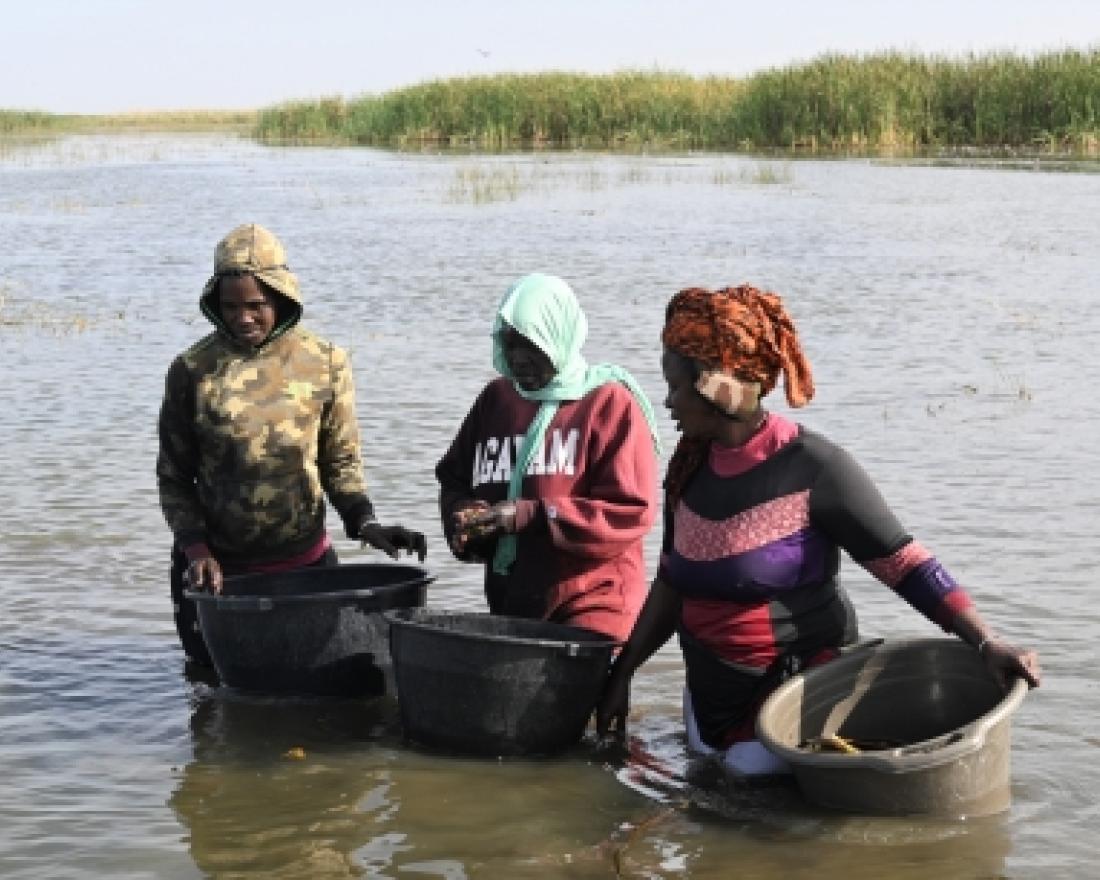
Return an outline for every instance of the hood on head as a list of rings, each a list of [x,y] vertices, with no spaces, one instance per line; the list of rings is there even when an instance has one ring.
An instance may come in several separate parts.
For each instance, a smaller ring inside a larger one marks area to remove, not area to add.
[[[303,310],[301,294],[297,277],[287,266],[286,253],[281,243],[273,233],[258,224],[246,224],[237,227],[221,240],[216,247],[214,273],[204,286],[200,299],[200,311],[222,332],[232,335],[222,320],[217,301],[219,277],[229,274],[248,274],[253,276],[283,300],[280,306],[278,323],[264,344],[281,335],[299,322]]]
[[[493,324],[494,352],[494,366],[502,375],[511,378],[499,339],[499,334],[503,324],[507,323],[546,354],[558,374],[570,372],[573,365],[582,364],[581,350],[587,334],[587,320],[570,286],[561,278],[540,273],[526,275],[512,285],[500,304]]]

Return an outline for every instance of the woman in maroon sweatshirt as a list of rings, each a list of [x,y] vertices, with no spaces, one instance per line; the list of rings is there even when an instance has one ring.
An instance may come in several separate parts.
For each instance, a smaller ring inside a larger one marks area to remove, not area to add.
[[[491,613],[569,623],[625,640],[647,594],[642,540],[655,521],[657,506],[656,438],[652,408],[641,389],[627,371],[611,364],[588,365],[580,352],[587,332],[587,321],[569,285],[554,276],[531,274],[514,283],[499,306],[493,328],[493,361],[502,377],[489,382],[476,399],[450,447],[437,466],[443,529],[453,552],[460,560],[485,564],[485,589]]]

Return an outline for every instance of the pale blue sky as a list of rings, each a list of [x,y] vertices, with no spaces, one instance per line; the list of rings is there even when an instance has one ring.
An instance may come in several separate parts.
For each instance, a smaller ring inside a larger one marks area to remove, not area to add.
[[[289,99],[374,93],[434,78],[484,73],[554,70],[609,72],[630,67],[739,76],[833,51],[860,53],[886,49],[942,54],[1009,50],[1023,53],[1100,46],[1100,0],[846,0],[727,2],[695,0],[484,0],[360,2],[353,0],[175,0],[5,0],[0,17],[0,107],[88,113],[181,108],[253,108]]]

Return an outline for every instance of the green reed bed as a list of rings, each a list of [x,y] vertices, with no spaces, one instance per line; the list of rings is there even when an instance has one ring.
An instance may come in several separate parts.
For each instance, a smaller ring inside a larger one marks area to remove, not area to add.
[[[252,134],[259,118],[256,110],[217,111],[213,110],[176,110],[172,111],[138,112],[134,113],[83,117],[87,129],[103,132],[117,130],[179,132],[218,132]]]
[[[562,73],[504,75],[436,81],[401,89],[379,97],[370,96],[347,102],[338,99],[288,104],[261,111],[257,131],[261,138],[283,140],[336,140],[369,145],[402,146],[429,144],[464,145],[492,148],[519,144],[548,145],[618,146],[662,141],[687,146],[705,146],[719,135],[713,111],[729,103],[740,85],[733,80],[697,79],[685,75],[630,73],[602,76]]]
[[[0,136],[28,136],[76,133],[155,132],[204,132],[219,131],[251,134],[256,127],[258,113],[252,110],[230,111],[179,110],[102,115],[53,114],[43,112],[0,109]]]
[[[0,108],[0,135],[25,134],[29,135],[53,133],[71,125],[73,117],[62,115],[31,111],[5,110]]]
[[[850,148],[928,147],[1040,147],[1094,153],[1100,145],[1100,51],[1050,54],[1030,59],[1007,55],[972,57],[964,60],[934,59],[888,54],[860,60],[839,56],[825,57],[807,65],[759,74],[749,79],[744,98],[730,116],[730,129],[746,142],[756,146]]]
[[[262,139],[278,141],[324,141],[386,146],[446,145],[491,148],[550,145],[608,148],[642,146],[705,148],[845,150],[918,149],[932,147],[1020,148],[1100,153],[1100,50],[1066,51],[1035,56],[991,55],[957,59],[885,53],[862,57],[831,56],[738,79],[653,72],[626,72],[601,76],[565,73],[474,77],[428,82],[376,96],[290,103],[260,111],[255,133]]]

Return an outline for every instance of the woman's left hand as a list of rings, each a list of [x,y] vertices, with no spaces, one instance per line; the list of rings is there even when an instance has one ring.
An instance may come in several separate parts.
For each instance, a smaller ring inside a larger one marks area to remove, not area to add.
[[[1013,677],[1023,677],[1031,687],[1039,687],[1041,676],[1040,666],[1037,653],[1031,650],[1020,649],[1006,642],[992,639],[984,643],[980,652],[987,665],[1007,691]]]
[[[462,521],[462,528],[468,532],[476,530],[482,537],[500,532],[507,534],[512,534],[516,532],[516,503],[512,501],[502,501],[485,508],[468,510],[466,518]]]

